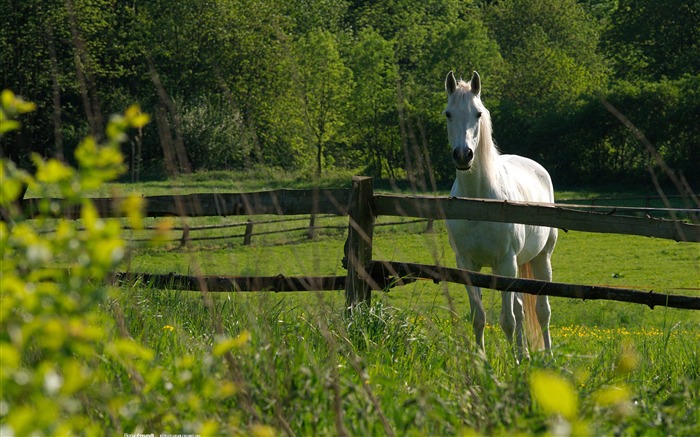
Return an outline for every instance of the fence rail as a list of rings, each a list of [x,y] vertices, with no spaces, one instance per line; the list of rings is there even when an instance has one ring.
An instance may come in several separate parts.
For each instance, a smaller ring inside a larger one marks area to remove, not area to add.
[[[647,305],[652,309],[656,306],[700,310],[700,297],[696,297],[656,293],[651,290],[647,292],[626,288],[549,282],[531,279],[515,278],[484,274],[460,269],[412,263],[381,261],[372,261],[367,275],[369,287],[374,290],[383,290],[412,283],[419,279],[428,279],[437,283],[442,281],[481,287],[489,289],[585,300],[610,300]],[[216,276],[191,276],[171,274],[131,273],[114,273],[115,279],[126,281],[141,281],[155,287],[195,291],[200,291],[203,287],[210,292],[245,292],[266,291],[283,292],[306,291],[324,291],[345,290],[347,283],[347,276],[287,276],[283,275],[260,277]]]
[[[431,279],[437,282],[445,281],[504,291],[509,291],[537,295],[542,295],[589,300],[611,300],[648,305],[652,309],[656,306],[662,306],[686,309],[700,310],[700,297],[694,297],[655,293],[651,289],[647,292],[624,288],[551,282],[532,279],[514,278],[483,274],[460,269],[411,263],[391,262],[377,262],[380,266],[372,268],[375,270],[379,268],[395,277],[407,279],[414,278]]]
[[[246,193],[200,193],[196,194],[145,196],[146,206],[144,213],[145,217],[165,217],[170,216],[193,217],[259,215],[283,215],[328,214],[347,216],[350,190],[346,189],[324,190],[292,190],[282,189],[276,190]],[[69,206],[61,199],[41,199],[32,198],[21,200],[20,206],[26,216],[33,217],[39,214],[41,201],[56,204],[55,210],[57,215],[69,219],[76,219],[80,217],[80,206]],[[120,203],[122,198],[93,198],[92,200],[99,214],[103,217],[113,217],[119,214],[113,206]]]
[[[372,194],[368,204],[374,215],[407,216],[430,219],[462,219],[519,223],[588,232],[611,233],[646,236],[681,241],[700,242],[700,225],[677,220],[621,215],[627,208],[612,208],[605,212],[579,211],[565,204],[540,204],[480,199],[384,194]],[[181,216],[194,217],[213,216],[260,215],[264,214],[283,215],[324,214],[347,216],[349,211],[350,191],[346,189],[328,190],[279,190],[249,193],[212,193],[175,196],[147,196],[145,213],[146,217]],[[119,202],[120,198],[94,198],[94,202],[101,216],[115,216],[114,204]],[[43,199],[28,199],[22,201],[22,208],[27,216],[35,216],[39,210],[38,204]],[[80,212],[77,206],[59,207],[58,215],[72,219],[79,218]],[[700,209],[688,209],[689,214],[700,214]],[[50,202],[62,205],[62,199],[51,199]]]
[[[700,242],[700,225],[674,220],[618,215],[615,211],[604,213],[576,210],[560,204],[541,204],[480,199],[414,196],[403,196],[376,194],[374,198],[374,214],[379,215],[401,215],[437,219],[462,219],[516,223],[552,227],[589,232],[627,234],[661,238],[682,241]]]

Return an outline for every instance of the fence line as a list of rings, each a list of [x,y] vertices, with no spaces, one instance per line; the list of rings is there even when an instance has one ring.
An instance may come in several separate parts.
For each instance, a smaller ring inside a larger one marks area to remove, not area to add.
[[[646,236],[681,241],[700,242],[700,225],[675,220],[619,215],[615,210],[604,213],[574,210],[565,204],[539,204],[479,199],[379,194],[372,194],[370,201],[375,215],[407,216],[440,220],[449,218],[520,223],[589,232],[615,233]],[[345,189],[329,190],[280,190],[249,193],[211,193],[176,196],[155,196],[147,197],[145,217],[179,216],[197,217],[270,214],[279,215],[325,214],[347,216],[351,191]],[[101,216],[117,216],[112,205],[121,199],[105,198],[94,198],[94,202]],[[40,199],[28,199],[21,202],[22,210],[30,217],[38,214]],[[80,212],[77,206],[59,208],[61,216],[72,219],[79,218]],[[61,199],[51,199],[50,202],[60,203]],[[686,210],[691,214],[698,210]]]
[[[116,272],[111,275],[115,281],[137,281],[158,288],[165,288],[181,290],[200,291],[204,289],[209,292],[248,292],[265,291],[284,292],[307,291],[335,291],[345,289],[346,275],[340,276],[287,276],[283,275],[247,277],[237,276],[193,276],[174,274],[156,274],[148,273]]]
[[[647,214],[655,212],[666,212],[673,213],[677,212],[684,213],[691,215],[700,213],[700,208],[684,208],[662,207],[646,207],[628,206],[606,205],[583,204],[573,203],[561,203],[561,201],[553,205],[575,209],[594,210],[600,210],[608,214],[617,212],[618,211],[631,211],[647,213]]]
[[[629,196],[606,196],[583,198],[584,197],[559,199],[559,202],[565,203],[572,202],[590,202],[593,206],[596,202],[621,201],[644,200],[648,208],[652,201],[659,202],[663,202],[665,198],[671,200],[681,200],[685,201],[688,200],[688,196],[678,195],[668,195],[663,197],[658,195],[631,195]],[[700,194],[692,194],[690,200],[693,200],[692,197],[698,198]],[[696,202],[700,207],[700,203]]]
[[[350,307],[364,301],[369,304],[371,295],[364,290],[371,288],[376,278],[371,274],[377,267],[371,258],[372,234],[371,222],[379,215],[395,215],[442,219],[464,219],[518,223],[555,227],[570,227],[578,230],[642,235],[661,236],[677,240],[700,241],[700,226],[673,221],[627,217],[614,217],[618,222],[611,222],[608,215],[570,210],[556,206],[536,204],[515,204],[502,201],[449,198],[430,198],[415,196],[372,195],[372,178],[354,177],[351,198],[355,200],[350,207],[350,224],[346,252],[348,279],[346,286],[346,299]],[[482,286],[504,290],[526,292],[532,294],[547,294],[569,297],[582,297],[583,287],[588,287],[590,299],[612,299],[653,305],[669,305],[669,295],[662,295],[662,301],[655,296],[645,301],[637,301],[640,297],[640,291],[605,290],[601,287],[595,287],[574,285],[568,294],[561,294],[565,284],[558,284],[542,282],[518,282],[517,278],[500,279],[495,276],[467,272],[469,281],[483,280]],[[417,268],[419,276],[426,269],[416,264],[411,265],[412,271],[401,271],[401,263],[383,263],[392,269],[391,273],[397,277],[414,274]],[[444,270],[447,281],[463,283],[464,272],[457,269]],[[700,309],[700,298],[689,303],[684,302],[682,308]],[[371,198],[372,202],[357,200]],[[596,219],[590,220],[593,215]]]
[[[180,231],[187,230],[191,232],[194,231],[199,231],[240,227],[248,225],[249,221],[239,222],[215,225],[209,225],[191,226],[187,225],[183,226],[173,226],[168,229],[172,231]],[[253,222],[254,225],[258,225],[280,223],[286,223],[296,221],[309,221],[308,217],[299,217],[297,218],[289,218],[257,221]],[[159,226],[144,226],[143,230],[160,230]],[[128,226],[123,226],[122,229],[127,230],[138,230]],[[334,215],[327,215],[323,217],[337,217]]]
[[[499,200],[441,197],[405,196],[377,194],[374,198],[374,214],[379,215],[396,215],[440,219],[463,219],[512,223],[520,223],[589,232],[612,233],[646,236],[681,241],[700,242],[700,225],[673,220],[658,219],[649,217],[636,217],[569,209],[566,205],[503,201]]]
[[[495,290],[519,292],[528,294],[581,299],[586,300],[611,300],[648,305],[652,309],[656,306],[663,306],[676,308],[700,310],[700,297],[694,297],[657,293],[650,290],[646,292],[625,288],[550,282],[532,279],[515,278],[484,274],[460,269],[411,263],[376,261],[373,270],[381,268],[395,277],[420,278],[429,279],[438,282],[445,281],[480,287]]]
[[[321,214],[349,216],[348,237],[346,244],[347,277],[334,277],[218,277],[166,275],[173,284],[175,279],[186,286],[212,290],[245,291],[272,289],[280,291],[295,291],[303,289],[336,289],[344,287],[348,306],[371,301],[371,289],[382,289],[398,283],[408,283],[420,277],[462,283],[467,281],[487,288],[583,299],[604,299],[647,304],[651,307],[661,305],[682,308],[700,309],[700,298],[649,293],[617,288],[553,283],[513,278],[504,278],[436,266],[376,261],[372,259],[372,240],[375,218],[380,215],[417,217],[432,220],[457,219],[519,223],[584,231],[640,235],[684,241],[700,242],[700,225],[678,221],[616,215],[616,208],[608,214],[574,210],[568,205],[538,204],[478,199],[374,194],[372,178],[354,176],[351,190],[280,190],[250,193],[226,193],[147,197],[146,217],[185,216],[189,217],[270,214],[284,215]],[[56,202],[63,217],[78,218],[81,213],[77,207],[61,207],[59,199],[30,199],[19,202],[26,216],[34,216],[43,202]],[[115,216],[113,204],[120,199],[101,198],[92,200],[102,216]],[[145,274],[149,278],[156,280],[161,276]],[[185,227],[182,242],[190,230]],[[252,233],[251,221],[245,227]]]
[[[367,274],[371,278],[368,282],[373,290],[386,290],[393,287],[406,285],[420,279],[428,279],[437,283],[444,281],[461,284],[478,286],[486,289],[587,300],[610,300],[647,305],[652,309],[657,306],[696,310],[700,310],[700,297],[694,297],[641,291],[633,289],[616,287],[549,282],[531,279],[515,278],[484,274],[465,270],[435,265],[385,261],[372,261]],[[204,286],[208,292],[245,292],[266,291],[283,292],[306,291],[333,291],[346,289],[347,276],[286,276],[282,275],[254,277],[224,276],[191,276],[172,274],[128,273],[115,273],[113,278],[124,281],[140,281],[155,287],[195,291],[200,291]]]
[[[252,237],[258,236],[280,234],[294,232],[307,231],[307,239],[312,239],[308,233],[311,228],[315,231],[347,229],[347,225],[318,225],[301,227],[287,228],[277,230],[261,231],[253,232],[253,226],[277,222],[283,222],[283,220],[278,221],[248,222],[242,222],[231,225],[215,225],[211,227],[206,226],[198,227],[174,227],[169,229],[169,231],[183,231],[183,235],[179,238],[159,239],[160,242],[181,242],[219,240],[244,238],[244,245],[250,244]],[[190,237],[188,232],[216,229],[223,229],[231,227],[243,227],[246,226],[246,233],[231,234],[203,237]],[[430,232],[432,220],[428,219],[417,219],[413,220],[385,222],[386,223],[375,223],[374,227],[381,227],[422,223],[427,223],[425,232]],[[153,241],[149,238],[130,238],[129,241],[134,242],[146,242]],[[148,230],[157,230],[157,227],[149,227]],[[134,229],[125,227],[123,229],[132,230]],[[309,220],[307,218],[295,220]]]
[[[350,190],[346,189],[322,190],[292,190],[283,189],[245,193],[200,193],[196,194],[144,196],[146,203],[144,217],[186,217],[272,215],[288,215],[325,214],[347,216]],[[72,219],[80,218],[80,205],[67,205],[63,199],[45,199],[32,198],[20,200],[20,207],[25,215],[30,218],[38,216],[42,203],[54,204],[50,211],[57,211],[57,216]],[[101,217],[115,217],[120,215],[113,206],[120,203],[123,198],[91,198],[97,211]]]

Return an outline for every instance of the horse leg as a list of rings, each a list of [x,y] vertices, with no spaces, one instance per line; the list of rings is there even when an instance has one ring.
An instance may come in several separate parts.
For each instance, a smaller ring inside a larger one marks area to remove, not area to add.
[[[540,324],[543,337],[545,351],[549,351],[551,355],[551,338],[549,330],[550,321],[551,313],[551,308],[548,300],[548,296],[542,295],[538,296],[536,310],[539,323]]]
[[[551,256],[557,236],[555,228],[554,233],[550,235],[550,239],[542,252],[530,262],[534,279],[537,279],[551,282],[552,278]],[[537,295],[536,312],[543,336],[545,350],[551,352],[551,338],[549,329],[551,314],[551,309],[547,295]]]
[[[501,327],[505,335],[511,345],[515,336],[517,357],[518,363],[527,353],[527,348],[525,342],[523,329],[524,313],[522,297],[515,293],[505,291],[501,292],[502,298],[502,306],[499,320]],[[517,264],[515,256],[499,263],[494,269],[494,274],[507,277],[516,277],[517,273]]]
[[[502,305],[499,320],[500,325],[505,334],[509,344],[512,344],[516,321],[514,313],[513,302],[514,297],[512,292],[501,292],[502,298]]]
[[[513,311],[515,319],[515,330],[514,335],[515,335],[518,358],[520,360],[525,359],[529,360],[530,356],[527,344],[525,330],[525,315],[523,298],[521,293],[513,293]]]
[[[483,352],[484,350],[485,311],[481,297],[481,289],[478,287],[466,286],[470,302],[470,313],[472,320],[476,343]]]
[[[483,352],[484,350],[485,311],[482,300],[481,288],[469,285],[465,285],[468,295],[470,303],[470,313],[476,342]],[[457,263],[458,267],[465,270],[476,271],[481,270],[481,267],[476,265],[464,256],[457,255]]]

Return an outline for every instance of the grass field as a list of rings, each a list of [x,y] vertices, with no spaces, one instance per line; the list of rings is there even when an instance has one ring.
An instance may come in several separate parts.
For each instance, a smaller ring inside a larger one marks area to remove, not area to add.
[[[542,434],[697,435],[700,431],[700,313],[604,301],[585,302],[553,297],[552,336],[554,345],[552,358],[537,354],[518,367],[497,323],[501,293],[484,291],[487,321],[485,358],[474,348],[466,295],[462,286],[420,282],[374,295],[373,304],[349,319],[343,315],[344,298],[340,292],[221,294],[212,296],[213,306],[206,306],[199,293],[153,289],[136,284],[118,290],[125,323],[131,335],[157,351],[157,361],[166,368],[183,355],[203,353],[214,344],[213,318],[218,315],[227,334],[249,338],[245,346],[235,352],[235,363],[246,395],[206,413],[221,420],[236,410],[245,421],[254,416],[277,432],[301,435],[367,435]],[[618,286],[698,296],[700,284],[700,250],[697,245],[638,237],[561,231],[553,262],[555,281]],[[128,270],[190,274],[257,275],[345,274],[340,264],[345,231],[324,230],[314,242],[305,239],[304,232],[254,237],[252,246],[242,246],[240,237],[191,243],[184,249],[175,244],[138,245],[123,267]],[[425,224],[394,225],[375,228],[374,259],[455,265],[442,223],[436,223],[434,233],[423,233]],[[239,219],[192,219],[189,224],[210,224]],[[194,183],[202,191],[216,190],[215,184],[208,180]],[[321,223],[342,224],[344,219],[328,218]],[[545,397],[535,388],[544,377]],[[252,412],[243,413],[238,403],[248,403]],[[224,373],[223,363],[207,371]],[[155,187],[138,186],[134,189],[149,192]],[[557,410],[574,402],[574,410]],[[256,189],[254,182],[243,189]]]
[[[423,281],[373,294],[372,304],[346,315],[343,292],[257,293],[205,293],[157,289],[137,281],[112,288],[99,310],[86,313],[103,321],[104,337],[84,335],[77,319],[68,320],[64,332],[47,322],[46,326],[65,336],[37,335],[42,349],[61,357],[37,370],[36,399],[5,418],[4,398],[0,400],[0,417],[16,430],[44,429],[56,434],[60,407],[71,419],[70,429],[102,430],[141,434],[260,435],[700,435],[700,312],[618,303],[552,298],[552,357],[538,352],[518,366],[499,326],[500,292],[483,291],[487,314],[486,351],[475,349],[464,287]],[[123,237],[131,242],[119,269],[135,272],[236,275],[345,275],[341,262],[348,218],[318,217],[318,238],[309,241],[304,230],[254,236],[250,246],[242,246],[242,227],[192,231],[190,237],[220,237],[214,240],[194,240],[180,248],[181,230],[162,231],[159,244],[136,241],[153,235],[152,231],[123,231]],[[641,237],[573,232],[562,232],[553,259],[554,279],[560,282],[618,286],[694,296],[700,295],[700,250],[698,245]],[[426,223],[390,224],[395,219],[379,218],[374,235],[373,259],[456,266],[442,222],[435,222],[434,232],[425,232]],[[291,177],[274,178],[258,172],[241,175],[222,173],[192,176],[174,181],[109,185],[94,195],[186,193],[308,187],[308,182]],[[246,217],[187,218],[188,226],[241,224]],[[306,226],[304,218],[297,222],[258,224],[256,233]],[[559,198],[593,198],[601,195],[646,193],[574,192],[557,193]],[[12,396],[20,400],[25,391],[26,372],[11,380]],[[347,186],[348,176],[323,181],[325,187]],[[93,219],[90,232],[107,241],[111,239]],[[55,219],[36,222],[45,232],[58,227]],[[41,423],[31,418],[37,414],[29,405],[46,412]],[[29,344],[28,365],[40,357]],[[29,330],[35,326],[27,315],[19,314]],[[71,312],[73,303],[64,303],[60,311]],[[157,225],[164,220],[146,219],[146,225]],[[168,226],[185,224],[175,217]],[[89,302],[94,285],[85,288]],[[81,340],[91,347],[70,346]],[[79,400],[69,394],[82,389]],[[82,369],[75,356],[85,357]],[[281,217],[254,217],[261,221]]]

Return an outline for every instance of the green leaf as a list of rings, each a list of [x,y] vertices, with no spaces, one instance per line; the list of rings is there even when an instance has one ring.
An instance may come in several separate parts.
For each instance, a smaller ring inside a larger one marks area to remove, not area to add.
[[[531,373],[530,378],[530,383],[532,396],[536,403],[548,414],[558,414],[570,421],[575,419],[577,415],[578,403],[578,398],[573,386],[570,382],[563,378],[550,372],[536,370]]]
[[[0,135],[20,128],[20,123],[14,120],[0,120]]]
[[[593,399],[596,404],[602,406],[611,406],[620,404],[627,401],[631,398],[631,393],[629,387],[623,385],[621,386],[614,386],[601,389],[593,393]]]
[[[16,179],[10,178],[2,178],[2,183],[0,186],[0,205],[6,206],[17,200],[22,190],[22,186],[21,182]]]
[[[21,114],[27,113],[35,110],[36,106],[33,102],[28,102],[17,96],[10,90],[5,89],[0,95],[0,106],[7,115],[11,117]]]
[[[131,194],[123,200],[119,206],[119,210],[127,217],[131,226],[136,229],[143,229],[143,212],[145,208],[146,201],[143,197],[136,194]]]
[[[238,348],[242,346],[250,340],[250,334],[248,331],[244,331],[235,338],[226,338],[222,339],[214,346],[213,351],[214,356],[221,356],[233,349]]]
[[[205,436],[210,435],[216,435],[219,431],[217,422],[213,420],[209,420],[205,422],[204,422],[199,429],[198,434],[201,435]]]
[[[80,168],[92,168],[95,164],[97,152],[97,144],[93,136],[87,136],[79,145],[75,151],[75,157],[79,164]]]
[[[142,128],[150,121],[150,117],[146,114],[142,113],[140,107],[137,105],[132,105],[125,110],[125,116],[128,121],[130,126],[134,128]]]
[[[36,175],[37,181],[45,183],[58,183],[72,179],[74,175],[73,169],[60,161],[53,158],[45,162],[38,160],[34,160],[37,164],[38,168]]]
[[[123,339],[118,339],[109,344],[106,350],[112,357],[123,359],[127,359],[135,358],[143,361],[150,362],[154,356],[154,352],[149,348],[142,345],[131,339],[121,338]]]
[[[104,225],[100,219],[97,211],[93,203],[87,200],[83,205],[81,212],[81,218],[86,229],[91,232],[102,229]]]

